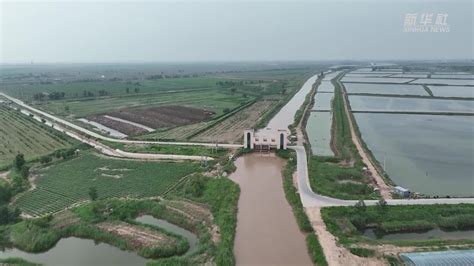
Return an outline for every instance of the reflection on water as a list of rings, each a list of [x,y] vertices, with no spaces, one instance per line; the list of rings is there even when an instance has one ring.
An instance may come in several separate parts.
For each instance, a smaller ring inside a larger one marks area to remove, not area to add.
[[[61,239],[55,246],[46,252],[35,254],[22,251],[15,248],[11,249],[7,249],[4,251],[0,251],[0,258],[20,257],[31,262],[38,263],[50,266],[60,266],[105,265],[145,265],[146,259],[141,257],[135,253],[121,250],[108,244],[102,243],[96,244],[93,240],[71,237],[69,238]]]
[[[146,224],[157,226],[169,232],[175,233],[175,234],[183,236],[188,242],[190,247],[189,249],[184,255],[190,254],[194,252],[197,248],[198,239],[197,236],[193,233],[185,229],[170,223],[166,221],[161,219],[157,219],[152,216],[148,215],[144,215],[137,218],[136,217],[136,221]]]
[[[372,239],[391,240],[426,240],[430,239],[453,240],[474,240],[474,230],[456,231],[444,231],[438,228],[434,229],[424,232],[419,232],[399,233],[383,234],[379,233],[376,229],[371,228],[364,230],[363,235],[367,237]]]
[[[282,179],[281,172],[285,162],[273,154],[262,154],[254,153],[239,157],[236,161],[237,170],[229,177],[240,185],[241,192],[238,205],[238,220],[234,250],[237,265],[264,265],[312,265],[306,248],[304,235],[300,232],[290,206],[286,200],[282,186]]]

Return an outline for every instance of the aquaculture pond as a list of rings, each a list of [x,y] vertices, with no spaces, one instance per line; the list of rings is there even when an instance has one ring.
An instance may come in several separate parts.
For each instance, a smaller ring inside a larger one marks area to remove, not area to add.
[[[188,242],[190,247],[189,249],[185,254],[185,255],[193,253],[197,248],[198,246],[198,237],[193,233],[185,229],[180,227],[161,219],[154,218],[153,216],[147,215],[142,215],[144,216],[137,217],[136,220],[137,221],[141,223],[157,226],[167,231],[184,237]]]
[[[371,228],[364,230],[363,235],[368,238],[375,239],[391,241],[402,240],[428,240],[432,239],[449,240],[474,240],[474,230],[452,231],[444,231],[438,228],[423,232],[411,232],[395,233],[385,234],[379,233],[375,228]]]
[[[337,71],[335,72],[331,72],[325,75],[323,79],[323,81],[329,81],[335,78],[340,72],[341,71]]]
[[[334,93],[334,88],[333,84],[329,81],[322,81],[318,87],[317,91],[320,92],[327,92]]]
[[[375,96],[350,95],[349,98],[351,109],[354,111],[384,111],[391,112],[389,111],[406,112],[426,112],[441,113],[445,112],[464,113],[474,113],[474,101],[468,100],[435,99],[421,98],[391,97]]]
[[[412,191],[431,195],[448,196],[474,196],[474,174],[472,168],[474,161],[474,116],[419,115],[354,113],[355,118],[363,139],[381,165],[385,166],[385,170],[396,184],[408,188]]]
[[[62,266],[66,265],[70,266],[95,265],[145,265],[147,260],[132,252],[120,250],[119,248],[103,243],[97,243],[93,240],[76,238],[77,237],[68,237],[60,240],[54,247],[47,251],[42,253],[30,253],[19,250],[15,248],[2,251],[0,251],[0,258],[5,258],[18,257],[34,263],[38,263],[50,266]]]
[[[436,79],[430,78],[432,79],[418,79],[414,81],[413,81],[410,83],[417,84],[433,84],[452,85],[474,85],[474,80],[464,79]]]
[[[334,93],[317,93],[314,97],[314,104],[312,110],[319,111],[331,111],[332,101],[334,97]]]
[[[360,78],[367,77],[385,77],[393,75],[389,73],[362,73],[353,72],[345,74],[345,77],[356,77]]]
[[[445,97],[461,97],[474,98],[474,87],[464,86],[428,86],[429,88],[432,92],[434,96]]]
[[[431,75],[431,78],[439,78],[444,79],[442,78],[453,79],[474,79],[474,75],[466,74],[435,74]]]
[[[311,112],[306,125],[306,130],[311,147],[312,154],[316,155],[325,156],[334,156],[330,143],[331,143],[331,136],[332,116],[332,112]]]
[[[371,83],[406,83],[413,80],[413,78],[403,78],[377,77],[343,77],[342,82],[352,82]]]
[[[348,94],[349,93],[355,93],[378,94],[383,94],[404,95],[429,96],[425,89],[420,85],[395,84],[375,84],[353,83],[344,83],[344,86]]]

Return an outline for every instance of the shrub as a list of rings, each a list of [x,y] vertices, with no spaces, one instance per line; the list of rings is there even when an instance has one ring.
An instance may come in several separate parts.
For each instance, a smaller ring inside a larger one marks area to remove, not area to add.
[[[373,257],[375,255],[375,251],[370,249],[362,248],[349,248],[349,251],[353,254],[360,257]]]
[[[382,231],[386,233],[403,232],[409,232],[424,231],[432,229],[435,227],[435,224],[425,220],[415,220],[411,221],[390,221],[382,222],[380,226],[379,227]]]
[[[461,215],[457,215],[449,217],[441,217],[439,222],[438,223],[439,227],[447,229],[462,230],[464,230],[474,228],[474,214],[459,214]]]
[[[328,265],[322,248],[315,233],[310,233],[306,238],[307,246],[312,260],[315,264],[319,266],[323,266]]]

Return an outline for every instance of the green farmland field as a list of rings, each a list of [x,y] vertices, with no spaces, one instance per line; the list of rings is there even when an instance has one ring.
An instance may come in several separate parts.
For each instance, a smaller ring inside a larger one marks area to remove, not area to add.
[[[16,154],[21,153],[25,155],[25,159],[30,160],[50,153],[58,149],[68,148],[72,146],[72,142],[65,136],[56,132],[55,130],[44,125],[4,105],[0,104],[0,168],[11,163]]]
[[[67,100],[51,101],[41,106],[41,108],[49,112],[64,116],[72,114],[76,117],[81,117],[96,113],[100,113],[124,108],[137,107],[152,107],[170,105],[183,105],[210,110],[216,113],[216,115],[221,115],[225,108],[234,109],[249,100],[240,94],[232,95],[226,91],[212,90],[197,90],[194,91],[148,94],[134,94],[117,97],[109,97],[78,100]],[[65,109],[66,105],[69,109],[67,112]]]
[[[190,162],[148,162],[112,159],[105,158],[88,151],[84,151],[78,157],[44,168],[37,170],[36,188],[19,196],[15,203],[23,212],[33,215],[38,215],[58,211],[78,202],[90,199],[88,193],[90,187],[96,187],[98,194],[98,199],[117,197],[131,197],[135,198],[159,196],[174,184],[182,177],[198,170],[198,164]]]
[[[195,77],[193,78],[176,78],[153,80],[130,80],[129,82],[119,81],[102,80],[67,82],[61,82],[50,84],[36,84],[32,85],[28,84],[6,86],[2,88],[5,92],[13,97],[18,97],[29,101],[33,100],[33,95],[37,93],[48,93],[61,91],[65,93],[65,99],[71,99],[81,97],[84,90],[89,91],[97,96],[100,90],[105,90],[111,96],[118,96],[131,95],[136,94],[133,89],[138,88],[140,93],[154,93],[173,90],[179,91],[180,90],[200,89],[217,88],[216,82],[222,79],[210,77]],[[129,93],[127,93],[126,88],[129,88]]]

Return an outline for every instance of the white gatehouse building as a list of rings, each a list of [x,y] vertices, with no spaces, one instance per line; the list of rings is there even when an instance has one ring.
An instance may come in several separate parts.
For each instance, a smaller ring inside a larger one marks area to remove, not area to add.
[[[270,150],[271,149],[286,149],[288,141],[288,130],[284,129],[277,129],[265,128],[260,130],[248,129],[244,130],[244,147],[250,149]]]

